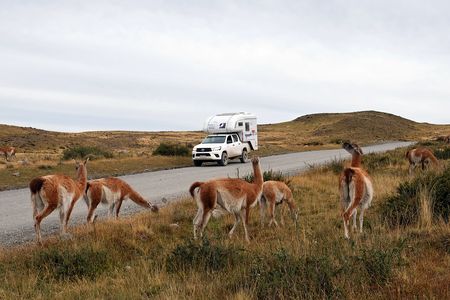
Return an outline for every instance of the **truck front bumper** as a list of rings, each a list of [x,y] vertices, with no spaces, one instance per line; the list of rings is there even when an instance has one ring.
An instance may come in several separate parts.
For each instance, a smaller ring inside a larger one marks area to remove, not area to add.
[[[221,159],[221,151],[212,151],[208,152],[192,152],[192,158],[193,160],[208,161],[216,161]]]

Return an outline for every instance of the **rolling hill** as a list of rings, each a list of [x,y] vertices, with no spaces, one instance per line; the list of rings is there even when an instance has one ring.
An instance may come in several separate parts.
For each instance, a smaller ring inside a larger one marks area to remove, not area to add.
[[[259,126],[260,152],[264,155],[274,153],[304,150],[308,148],[327,148],[332,147],[344,140],[350,140],[363,144],[395,140],[424,140],[433,139],[438,136],[450,134],[450,125],[438,125],[416,122],[391,114],[374,111],[363,111],[348,113],[327,113],[304,115],[292,121],[274,124],[264,124]],[[149,132],[121,131],[97,131],[77,133],[66,133],[47,131],[39,129],[4,125],[0,125],[0,145],[9,145],[17,147],[20,152],[48,151],[59,152],[64,149],[80,145],[94,146],[114,151],[122,150],[151,151],[162,142],[189,144],[196,144],[206,135],[199,131]]]

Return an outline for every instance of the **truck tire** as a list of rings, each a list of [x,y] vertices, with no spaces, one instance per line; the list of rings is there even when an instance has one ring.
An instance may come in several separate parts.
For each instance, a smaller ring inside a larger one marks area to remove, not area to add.
[[[241,155],[240,159],[241,163],[246,163],[248,160],[248,153],[246,149],[244,148],[241,154]]]
[[[223,152],[221,158],[222,159],[218,161],[218,164],[221,166],[226,166],[228,163],[228,156],[227,152]]]
[[[195,160],[193,161],[195,166],[201,166],[203,162],[204,161]]]

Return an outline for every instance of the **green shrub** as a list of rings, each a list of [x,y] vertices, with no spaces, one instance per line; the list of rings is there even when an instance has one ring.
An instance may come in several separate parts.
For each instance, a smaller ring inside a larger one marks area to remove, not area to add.
[[[179,144],[161,143],[160,144],[153,152],[153,155],[172,156],[189,156],[192,149],[187,147],[189,146]]]
[[[291,190],[293,189],[292,184],[292,180],[284,175],[283,172],[279,171],[274,171],[271,169],[263,172],[263,181],[267,181],[271,180],[284,182]],[[241,178],[248,182],[253,182],[254,178],[253,174],[249,174]]]
[[[334,158],[334,159],[328,162],[321,167],[322,170],[327,171],[331,171],[335,174],[339,174],[344,170],[345,160],[341,159]]]
[[[249,289],[254,289],[255,293],[257,299],[288,299],[293,298],[297,299],[310,298],[330,298],[338,296],[338,290],[333,283],[333,279],[336,275],[337,271],[328,256],[310,256],[298,258],[293,256],[283,249],[274,252],[272,256],[263,258],[256,258],[251,265],[248,279],[242,280],[238,283]]]
[[[312,141],[310,142],[304,143],[305,146],[318,146],[323,145],[323,143],[318,141]]]
[[[281,171],[274,171],[271,169],[263,172],[263,180],[266,181],[272,180],[275,181],[280,181],[285,183],[288,185],[292,184],[291,183],[291,179],[283,174]],[[254,175],[253,174],[249,174],[243,177],[242,178],[242,179],[248,182],[252,183],[254,179]]]
[[[113,154],[111,152],[97,148],[98,147],[80,146],[76,146],[76,147],[65,149],[63,152],[63,160],[76,159],[83,159],[89,156],[91,158],[89,159],[106,158],[113,158]]]
[[[380,154],[370,153],[371,154],[364,155],[363,158],[363,162],[362,162],[365,168],[370,172],[385,168],[388,166],[393,165],[398,163],[398,159],[395,159],[393,155],[388,153],[384,153]]]
[[[359,258],[363,265],[368,277],[373,284],[383,285],[390,281],[393,275],[393,271],[396,266],[400,265],[402,261],[401,257],[401,253],[403,248],[403,242],[399,247],[395,247],[391,249],[380,249],[376,248],[368,249],[363,249],[362,254]]]
[[[450,159],[450,147],[445,147],[447,148],[439,148],[434,151],[434,155],[435,155],[437,159],[445,160]]]
[[[341,145],[345,142],[344,141],[343,139],[335,138],[331,140],[330,139],[330,144],[336,144]]]
[[[49,165],[40,165],[39,164],[38,169],[43,170],[52,170],[53,168],[53,166]]]
[[[108,253],[105,251],[97,251],[91,248],[87,248],[75,249],[60,249],[54,248],[44,249],[35,253],[32,259],[29,263],[31,267],[41,273],[44,277],[49,276],[55,279],[62,280],[71,280],[87,278],[90,279],[94,279],[108,268]]]
[[[230,265],[234,265],[238,262],[241,251],[235,247],[219,245],[212,245],[208,239],[204,238],[199,245],[191,240],[177,246],[170,254],[166,261],[166,270],[171,273],[177,273],[181,271],[195,270],[210,271],[216,271],[221,270]]]
[[[448,222],[450,214],[450,168],[448,168],[442,173],[427,173],[416,177],[412,180],[403,182],[398,186],[395,194],[390,196],[384,201],[380,207],[380,213],[383,219],[391,226],[403,226],[417,223],[419,217],[420,201],[420,193],[424,191],[433,198],[433,218],[437,219],[441,218]]]

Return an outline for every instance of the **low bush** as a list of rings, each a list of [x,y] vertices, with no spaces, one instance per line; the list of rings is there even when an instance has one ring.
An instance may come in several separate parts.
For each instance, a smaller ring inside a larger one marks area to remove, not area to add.
[[[63,152],[63,160],[76,159],[83,159],[89,156],[91,160],[101,158],[113,158],[113,154],[111,152],[94,147],[82,146],[76,146],[76,147],[65,149]]]
[[[304,143],[305,146],[318,146],[323,145],[323,143],[318,141],[312,141],[310,142]]]
[[[385,169],[386,167],[400,165],[404,159],[403,155],[401,158],[397,153],[393,152],[388,152],[386,153],[380,153],[378,154],[374,153],[370,153],[366,155],[363,156],[363,160],[362,163],[365,168],[370,172],[376,171],[381,169]]]
[[[105,271],[108,267],[108,253],[105,251],[97,251],[88,247],[75,250],[73,249],[61,249],[53,248],[45,249],[36,252],[29,263],[30,267],[34,269],[43,275],[43,277],[50,277],[59,280],[73,280],[86,278],[93,279]]]
[[[263,172],[263,180],[266,181],[272,180],[275,181],[280,181],[285,183],[288,185],[292,184],[291,183],[291,179],[283,174],[281,171],[274,171],[271,169]],[[248,182],[252,183],[254,179],[254,175],[253,174],[249,174],[241,178]]]
[[[391,279],[393,275],[394,268],[402,264],[401,252],[402,252],[404,243],[402,242],[399,246],[391,249],[387,249],[371,248],[362,250],[362,255],[358,257],[367,273],[368,277],[373,284],[382,285],[388,283]]]
[[[309,256],[298,258],[293,256],[283,249],[276,251],[271,257],[256,258],[251,265],[249,274],[249,278],[240,281],[245,288],[254,290],[257,299],[261,299],[320,298],[332,298],[338,296],[338,290],[333,283],[333,279],[337,273],[337,271],[328,256]]]
[[[38,169],[43,170],[52,170],[53,168],[53,166],[49,165],[40,165],[39,164]]]
[[[179,245],[174,249],[172,251],[166,261],[166,270],[171,273],[179,273],[180,271],[184,272],[190,270],[215,271],[221,270],[230,265],[234,265],[238,262],[241,255],[241,251],[233,246],[213,245],[210,243],[208,239],[204,238],[200,243],[196,243],[191,240]]]
[[[396,193],[388,197],[380,206],[380,214],[386,223],[392,226],[403,226],[417,223],[420,212],[420,195],[424,192],[431,197],[433,202],[432,211],[433,219],[443,219],[448,222],[450,214],[450,168],[448,168],[442,173],[428,173],[420,175],[409,181],[402,182],[397,188]]]
[[[334,159],[328,162],[321,167],[322,170],[326,171],[330,171],[334,173],[335,174],[339,174],[344,170],[345,160],[341,159],[334,158]]]
[[[434,155],[435,155],[437,159],[444,160],[450,159],[450,147],[445,147],[447,148],[439,148],[434,151]]]
[[[187,147],[189,146],[179,144],[161,143],[160,144],[153,152],[153,155],[172,156],[189,156],[192,149]]]

